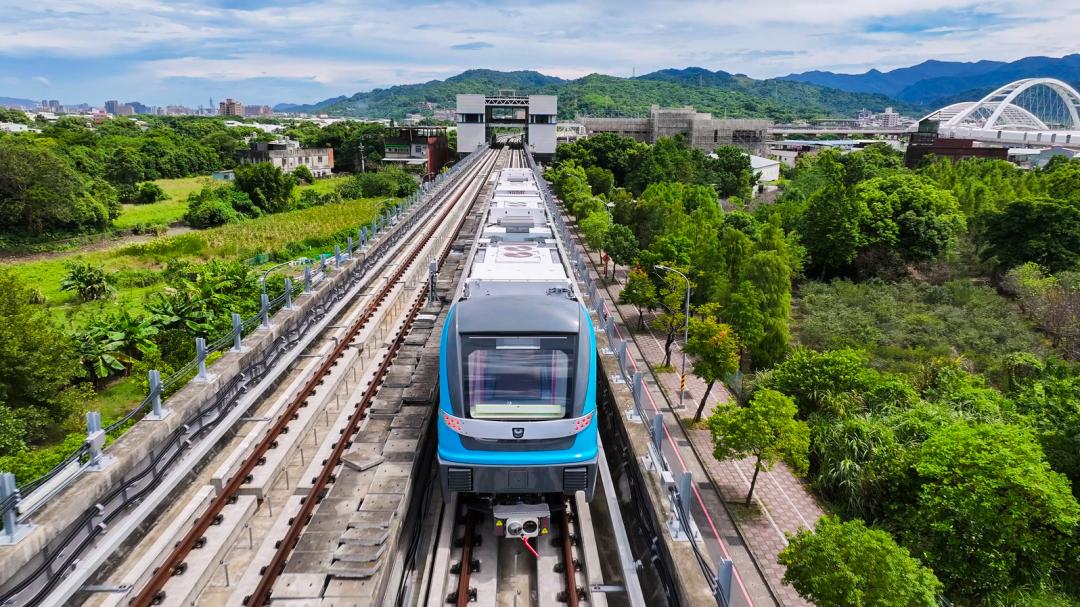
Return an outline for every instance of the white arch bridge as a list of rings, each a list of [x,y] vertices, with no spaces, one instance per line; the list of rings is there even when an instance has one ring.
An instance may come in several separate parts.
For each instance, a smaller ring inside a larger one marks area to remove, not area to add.
[[[1080,93],[1066,82],[1050,78],[1030,78],[1016,81],[1000,87],[979,101],[956,103],[935,111],[924,118],[939,121],[939,134],[944,137],[966,139],[1010,145],[1055,145],[1080,146]]]

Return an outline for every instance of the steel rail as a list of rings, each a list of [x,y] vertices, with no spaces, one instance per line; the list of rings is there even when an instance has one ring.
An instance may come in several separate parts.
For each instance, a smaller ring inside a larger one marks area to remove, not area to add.
[[[459,566],[458,583],[455,598],[456,607],[468,607],[471,601],[470,582],[472,570],[472,556],[475,539],[475,528],[477,521],[476,515],[470,511],[467,502],[463,506],[465,521],[462,543],[461,560]]]
[[[298,394],[241,466],[193,525],[162,564],[158,568],[147,583],[128,604],[136,607],[148,607],[153,604],[167,583],[212,524],[225,505],[229,503],[263,457],[293,420],[294,416],[344,354],[354,338],[373,316],[406,269],[409,264],[401,264],[391,280],[385,282],[379,293],[367,306],[334,349],[323,361],[316,372]],[[414,248],[410,257],[415,257],[435,232],[460,198],[461,194],[450,203],[423,240]],[[464,179],[463,183],[467,184],[472,180]]]
[[[300,512],[294,516],[284,539],[280,542],[276,551],[255,589],[245,603],[251,607],[263,605],[269,598],[275,582],[284,569],[293,548],[299,540],[316,505],[321,501],[334,473],[351,442],[350,438],[359,428],[360,424],[366,417],[367,410],[379,389],[383,378],[389,369],[406,337],[410,326],[424,304],[429,286],[425,283],[418,293],[400,332],[396,335],[390,349],[385,355],[342,434],[302,504]],[[400,265],[392,280],[388,281],[379,298],[380,302],[389,293],[393,286],[417,260],[418,254],[431,240],[455,207],[468,194],[473,180],[464,180],[461,188],[433,227],[413,249],[408,262]],[[486,177],[498,162],[499,155],[494,153],[492,162],[485,167],[481,165],[475,175]],[[449,253],[453,242],[451,237],[437,258],[437,265],[441,267]],[[452,234],[459,232],[468,215],[466,211],[453,230]],[[353,338],[351,334],[345,342]]]
[[[565,601],[569,607],[579,607],[578,589],[573,544],[573,536],[571,535],[570,514],[571,505],[564,500],[564,508],[557,516],[561,536],[560,541],[563,563],[563,570],[566,586],[566,592]]]

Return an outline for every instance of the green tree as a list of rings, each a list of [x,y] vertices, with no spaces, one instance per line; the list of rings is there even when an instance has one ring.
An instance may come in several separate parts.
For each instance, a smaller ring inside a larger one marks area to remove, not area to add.
[[[56,328],[48,312],[41,306],[31,304],[31,291],[9,271],[0,268],[0,401],[17,410],[24,407],[49,408],[77,371],[77,361],[71,340]]]
[[[715,304],[708,304],[698,309],[697,316],[690,319],[689,338],[686,347],[687,354],[694,357],[693,372],[707,384],[706,390],[701,399],[693,419],[694,424],[700,420],[708,398],[715,383],[738,370],[738,342],[730,326],[720,323],[717,318],[719,307]]]
[[[749,199],[755,176],[752,171],[749,155],[737,146],[718,146],[714,152],[716,158],[707,160],[708,174],[708,182],[714,185],[719,195],[723,197],[737,196],[744,199]]]
[[[655,286],[652,280],[646,272],[640,268],[634,268],[629,271],[626,284],[619,295],[618,303],[624,305],[634,305],[638,312],[638,330],[643,330],[645,326],[643,309],[653,310],[657,305],[657,295]]]
[[[781,392],[793,398],[801,414],[806,417],[816,413],[825,413],[841,416],[851,413],[853,407],[861,408],[862,395],[872,387],[876,375],[866,367],[863,355],[851,349],[818,352],[805,348],[795,348],[789,353],[788,357],[774,368],[764,381],[764,386]]]
[[[0,457],[12,455],[22,452],[26,449],[25,437],[26,433],[26,425],[19,415],[14,411],[0,403]]]
[[[779,555],[778,562],[786,567],[784,581],[795,588],[801,596],[815,604],[836,607],[937,607],[942,585],[931,570],[923,565],[904,548],[898,545],[888,532],[867,527],[861,520],[843,522],[836,516],[823,516],[816,524],[813,532],[804,529],[789,538],[789,543]]]
[[[862,227],[870,217],[864,201],[850,194],[845,186],[837,183],[832,183],[807,199],[806,211],[802,218],[800,230],[812,263],[823,271],[844,269],[854,261],[859,252],[867,243]]]
[[[127,186],[133,193],[135,185],[144,180],[145,171],[142,158],[134,149],[126,146],[121,146],[114,149],[106,164],[105,175],[109,182],[116,186]]]
[[[608,195],[614,186],[614,174],[608,169],[596,166],[590,166],[585,169],[587,179],[593,195],[599,196],[604,195]]]
[[[614,279],[615,275],[616,265],[629,266],[637,261],[639,252],[637,239],[630,227],[615,222],[607,232],[603,248],[607,251],[613,261],[611,278]]]
[[[807,454],[809,443],[809,430],[806,423],[795,418],[798,411],[791,399],[775,390],[763,389],[756,391],[747,408],[729,404],[718,407],[708,421],[714,443],[714,458],[721,460],[751,456],[755,458],[755,466],[745,504],[750,505],[760,470],[769,470],[780,461],[787,463],[797,474],[805,473],[808,465]]]
[[[921,261],[935,258],[948,250],[958,236],[964,232],[966,225],[965,219],[954,196],[950,192],[938,188],[927,179],[914,174],[901,173],[882,177],[877,177],[857,184],[854,195],[860,199],[858,206],[867,208],[867,224],[864,230],[866,244],[894,250],[905,261]]]
[[[682,277],[672,272],[666,272],[661,281],[662,288],[657,289],[658,295],[656,301],[661,311],[651,322],[652,328],[663,333],[665,337],[664,345],[665,356],[662,366],[667,367],[671,366],[671,351],[678,333],[684,329],[686,321],[685,306],[687,287]]]
[[[580,229],[584,237],[586,244],[595,251],[602,251],[607,241],[607,235],[612,225],[611,216],[604,210],[600,210],[590,214],[583,219],[579,224]],[[606,264],[604,273],[606,275]]]
[[[1080,204],[1069,204],[1050,199],[1028,199],[1015,202],[1005,207],[1003,211],[984,216],[986,245],[985,258],[994,258],[1002,267],[1009,268],[1028,262],[1034,262],[1054,273],[1064,270],[1080,269]]]
[[[972,424],[958,421],[936,432],[919,448],[913,467],[919,488],[911,505],[899,514],[902,541],[935,570],[950,591],[962,596],[977,598],[994,591],[1019,585],[1045,583],[1062,564],[1070,539],[1080,520],[1080,507],[1070,491],[1067,479],[1051,470],[1032,431],[1024,427],[1001,424]]]
[[[287,174],[278,167],[270,163],[243,164],[235,169],[235,187],[248,196],[254,205],[266,213],[274,213],[287,210],[292,202],[292,194],[296,184],[296,178],[291,175]]]
[[[40,234],[46,231],[79,231],[106,228],[114,212],[118,212],[114,193],[111,189],[98,186],[89,187],[67,161],[44,145],[11,138],[0,138],[0,230]]]
[[[748,281],[743,281],[730,296],[727,304],[724,308],[724,317],[734,329],[740,346],[740,368],[749,370],[752,360],[756,360],[758,352],[758,346],[764,338],[766,329],[766,317],[762,311],[764,298],[760,292]]]

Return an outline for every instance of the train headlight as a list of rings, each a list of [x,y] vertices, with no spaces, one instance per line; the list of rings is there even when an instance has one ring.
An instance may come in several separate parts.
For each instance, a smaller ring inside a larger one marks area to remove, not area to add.
[[[462,423],[461,419],[455,417],[449,414],[444,412],[443,415],[445,424],[452,430],[460,434],[462,430]]]

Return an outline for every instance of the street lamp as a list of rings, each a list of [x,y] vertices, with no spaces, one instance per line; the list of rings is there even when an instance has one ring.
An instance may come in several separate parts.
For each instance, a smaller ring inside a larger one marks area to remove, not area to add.
[[[307,265],[311,260],[307,258],[298,258],[298,259],[278,264],[269,268],[262,274],[261,283],[262,293],[266,294],[267,281],[268,275],[277,269],[288,266],[293,267],[297,265]]]
[[[679,403],[680,408],[684,408],[684,402],[686,375],[686,348],[688,341],[689,311],[691,286],[688,277],[680,271],[670,267],[660,264],[653,266],[659,270],[669,271],[679,275],[686,283],[686,291],[684,318],[684,342],[682,348],[682,356],[680,384]]]

